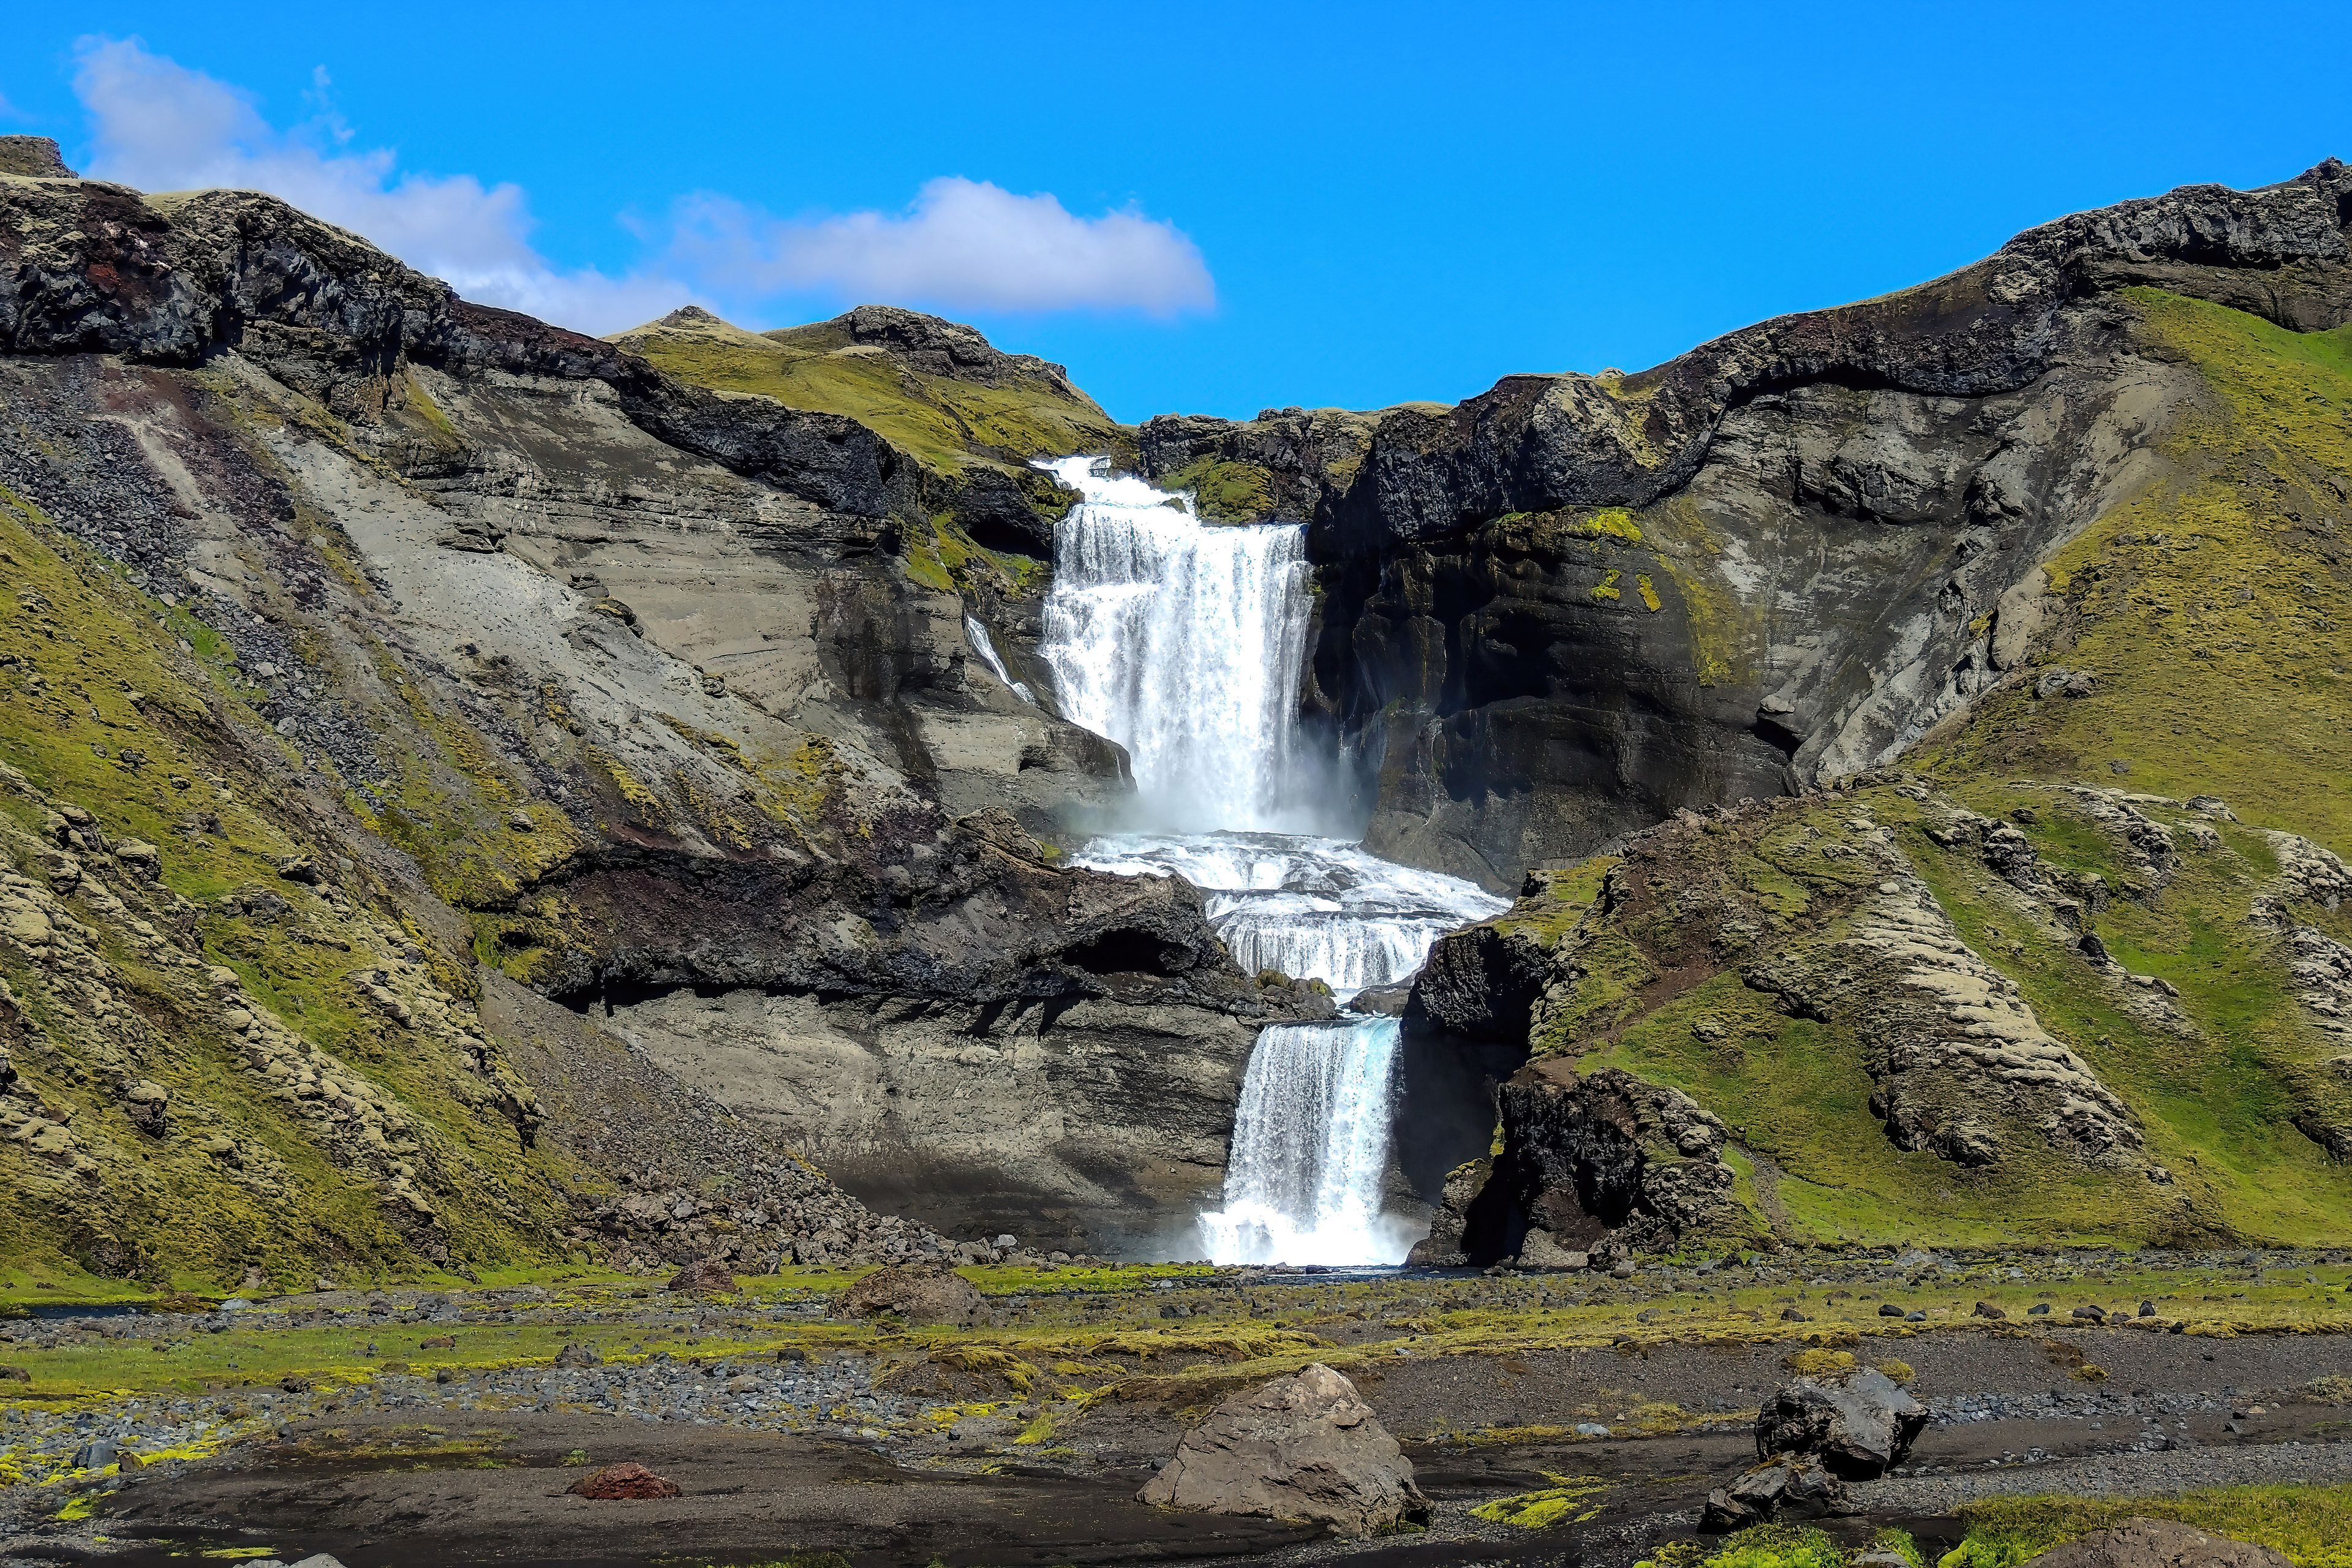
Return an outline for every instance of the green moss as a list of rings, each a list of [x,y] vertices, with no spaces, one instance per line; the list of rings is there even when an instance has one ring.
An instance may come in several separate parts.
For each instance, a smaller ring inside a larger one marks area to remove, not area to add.
[[[2301,1568],[2352,1568],[2352,1487],[2261,1486],[2192,1491],[2174,1497],[2137,1497],[2097,1500],[2053,1496],[1990,1499],[1965,1506],[1961,1512],[1969,1531],[1960,1546],[1943,1556],[1937,1568],[2015,1568],[2051,1548],[2137,1517],[2176,1520],[2208,1532],[2273,1548]]]
[[[1258,466],[1204,456],[1156,481],[1165,489],[1192,492],[1198,511],[1204,518],[1219,521],[1252,523],[1271,520],[1275,505],[1269,475]]]
[[[1472,1509],[1472,1516],[1487,1521],[1532,1530],[1588,1521],[1601,1511],[1591,1500],[1609,1489],[1611,1484],[1597,1477],[1571,1477],[1546,1472],[1546,1478],[1556,1483],[1550,1488],[1498,1499]]]

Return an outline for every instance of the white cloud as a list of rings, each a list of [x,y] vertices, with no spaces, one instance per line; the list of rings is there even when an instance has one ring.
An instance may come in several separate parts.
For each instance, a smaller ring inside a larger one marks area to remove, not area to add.
[[[909,208],[782,221],[720,195],[682,199],[662,232],[635,229],[651,259],[624,276],[556,267],[535,248],[527,195],[516,184],[401,171],[393,148],[362,148],[332,106],[323,68],[304,94],[311,117],[288,130],[268,123],[247,91],[151,52],[137,39],[90,38],[79,43],[74,88],[90,120],[93,176],[152,191],[222,187],[268,191],[453,284],[462,296],[594,333],[632,326],[715,292],[754,312],[764,300],[883,300],[959,311],[1137,310],[1161,317],[1213,306],[1214,285],[1196,245],[1171,224],[1130,209],[1077,217],[1050,194],[1018,195],[992,184],[949,176],[927,182]]]
[[[246,92],[148,51],[136,40],[85,39],[79,49],[75,89],[89,116],[93,140],[90,175],[152,191],[218,187],[266,191],[366,239],[423,270],[446,279],[467,300],[514,309],[574,329],[600,333],[635,324],[696,296],[688,284],[653,274],[613,278],[593,268],[567,269],[552,266],[529,241],[533,224],[523,190],[509,182],[487,186],[471,175],[437,176],[399,172],[392,149],[351,150],[352,133],[325,104],[325,72],[316,72],[310,98],[320,113],[290,132],[268,125]]]
[[[1196,245],[1172,225],[1129,209],[1089,218],[1073,215],[1051,194],[1019,195],[992,184],[950,176],[928,181],[903,215],[868,211],[802,221],[774,219],[722,196],[700,195],[679,203],[671,253],[703,276],[760,293],[795,292],[976,310],[1134,310],[1162,316],[1213,306],[1214,283]]]

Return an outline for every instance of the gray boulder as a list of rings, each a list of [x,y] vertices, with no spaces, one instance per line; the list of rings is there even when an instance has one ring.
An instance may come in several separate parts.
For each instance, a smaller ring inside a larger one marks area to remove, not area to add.
[[[1835,1381],[1804,1378],[1780,1389],[1761,1408],[1756,1426],[1759,1458],[1769,1460],[1783,1455],[1812,1455],[1832,1474],[1849,1479],[1873,1479],[1901,1461],[1928,1420],[1928,1411],[1899,1385],[1875,1368],[1865,1368]]]
[[[1139,1494],[1141,1501],[1161,1507],[1327,1523],[1342,1535],[1369,1536],[1427,1520],[1428,1503],[1414,1483],[1412,1466],[1345,1376],[1320,1363],[1229,1397],[1184,1436],[1175,1456]]]

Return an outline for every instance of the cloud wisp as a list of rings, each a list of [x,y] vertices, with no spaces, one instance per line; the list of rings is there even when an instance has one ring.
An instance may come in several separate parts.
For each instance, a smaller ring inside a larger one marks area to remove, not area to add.
[[[247,91],[149,50],[136,39],[88,38],[79,47],[74,88],[90,121],[92,175],[150,191],[227,187],[269,192],[451,283],[462,296],[595,333],[634,325],[686,302],[726,301],[756,313],[770,303],[817,310],[871,300],[951,311],[1133,311],[1161,318],[1213,308],[1215,288],[1197,246],[1173,225],[1130,209],[1076,216],[1050,194],[1018,195],[985,182],[950,176],[928,181],[908,208],[782,220],[725,195],[703,193],[678,200],[667,223],[645,234],[646,258],[622,275],[556,266],[536,247],[527,194],[517,184],[402,171],[394,149],[362,147],[332,108],[323,68],[306,95],[312,117],[287,130],[270,124]]]
[[[951,175],[928,181],[904,214],[864,212],[799,221],[769,218],[723,196],[699,195],[679,203],[671,254],[713,282],[762,294],[788,292],[928,302],[942,309],[994,311],[1129,309],[1160,317],[1211,309],[1216,298],[1210,272],[1196,245],[1171,224],[1129,210],[1089,218],[1070,214],[1052,194],[1018,195],[991,184]]]
[[[533,223],[523,190],[509,183],[486,186],[472,175],[436,176],[399,171],[393,149],[353,149],[352,133],[326,105],[324,72],[313,79],[314,119],[289,132],[271,127],[246,92],[126,40],[90,39],[79,48],[74,89],[89,117],[93,143],[91,174],[150,191],[225,187],[271,193],[451,283],[465,297],[588,331],[610,331],[646,320],[696,294],[684,281],[652,272],[614,278],[593,268],[559,268],[530,243]]]

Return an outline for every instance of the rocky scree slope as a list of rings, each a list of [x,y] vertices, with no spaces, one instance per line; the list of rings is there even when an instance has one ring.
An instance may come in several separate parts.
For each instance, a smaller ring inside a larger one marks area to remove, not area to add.
[[[1509,913],[1441,943],[1417,984],[1412,1016],[1441,1037],[1524,1044],[1533,1059],[1502,1089],[1500,1152],[1455,1173],[1432,1250],[1477,1258],[1740,1240],[2124,1238],[2173,1245],[2279,1239],[2340,1244],[2352,1209],[2352,948],[2346,626],[2352,618],[2352,327],[2300,332],[2226,305],[2137,287],[2116,297],[2142,353],[2193,380],[2153,454],[2164,474],[2047,553],[1997,613],[2011,632],[1999,679],[1911,747],[1903,768],[1848,775],[1828,790],[1676,816],[1570,870],[1533,872]]]
[[[1076,1243],[1106,1214],[1148,1216],[1212,1189],[1247,1047],[1260,1020],[1328,1011],[1306,988],[1257,984],[1232,968],[1187,888],[1060,869],[1032,835],[1055,803],[1124,787],[1117,752],[1011,695],[964,653],[962,592],[925,579],[908,547],[938,500],[919,464],[855,419],[686,384],[614,346],[465,302],[351,236],[251,193],[150,196],[42,167],[0,176],[0,668],[15,718],[0,725],[16,915],[0,931],[0,970],[11,989],[0,1163],[9,1256],[159,1279],[395,1265],[419,1255],[472,1268],[628,1246],[631,1257],[877,1255],[931,1245],[919,1226],[879,1219],[801,1163],[958,1172],[962,1207],[940,1218]],[[756,1038],[757,1071],[726,1071],[663,1008],[737,994],[814,1011]],[[859,1085],[859,1100],[801,1120],[746,1092],[773,1065],[819,1061]],[[1002,1152],[972,1135],[974,1100],[1027,1132]],[[655,1126],[614,1125],[616,1105],[658,1112]],[[953,1085],[935,1063],[979,1051]]]
[[[1577,858],[1683,807],[1780,794],[1885,762],[2017,668],[2047,606],[2035,571],[2051,551],[2136,499],[2164,494],[2203,465],[2187,443],[2217,395],[2147,301],[2197,300],[2311,341],[2352,320],[2352,174],[2334,159],[2285,184],[2249,192],[2199,185],[2048,224],[1952,276],[1880,299],[1746,328],[1646,373],[1514,376],[1456,407],[1413,405],[1373,414],[1272,409],[1247,422],[1174,416],[1147,422],[1135,437],[1145,473],[1193,487],[1225,516],[1307,518],[1323,592],[1307,710],[1372,761],[1364,785],[1373,849],[1512,889],[1522,867]]]

